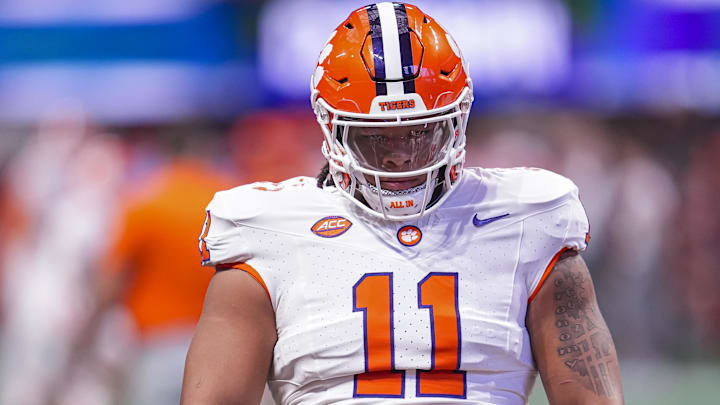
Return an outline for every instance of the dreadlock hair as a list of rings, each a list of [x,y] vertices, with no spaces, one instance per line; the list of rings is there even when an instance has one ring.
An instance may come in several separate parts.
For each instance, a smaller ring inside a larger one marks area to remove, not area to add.
[[[317,185],[318,188],[322,188],[325,183],[330,186],[334,185],[334,181],[330,175],[329,163],[325,163],[321,170],[316,177]]]

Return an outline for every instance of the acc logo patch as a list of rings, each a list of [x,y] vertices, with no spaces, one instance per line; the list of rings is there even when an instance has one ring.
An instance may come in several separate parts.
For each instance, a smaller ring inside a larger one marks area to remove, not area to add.
[[[352,221],[340,216],[329,216],[319,220],[311,227],[311,231],[318,236],[326,238],[331,238],[339,236],[346,232],[352,225]]]
[[[422,237],[422,233],[420,229],[414,226],[410,225],[406,225],[399,229],[397,236],[400,243],[405,246],[415,246],[421,241]]]

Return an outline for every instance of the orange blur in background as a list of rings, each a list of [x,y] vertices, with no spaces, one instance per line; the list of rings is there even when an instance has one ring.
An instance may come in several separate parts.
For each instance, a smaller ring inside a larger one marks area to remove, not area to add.
[[[228,188],[232,184],[202,163],[186,160],[171,162],[129,193],[118,220],[118,228],[115,241],[101,270],[110,273],[120,273],[127,272],[128,284],[123,302],[131,312],[139,332],[144,335],[158,329],[188,325],[193,326],[199,318],[206,288],[213,271],[201,268],[197,251],[197,240],[199,225],[202,221],[203,207],[209,202],[216,191]],[[111,274],[114,278],[120,275]]]

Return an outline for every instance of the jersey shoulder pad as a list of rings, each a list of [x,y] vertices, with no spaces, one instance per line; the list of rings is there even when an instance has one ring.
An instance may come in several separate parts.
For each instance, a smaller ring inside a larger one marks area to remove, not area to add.
[[[218,192],[206,208],[206,219],[199,241],[203,265],[209,266],[221,264],[244,262],[252,258],[257,250],[258,237],[251,228],[271,229],[283,220],[277,220],[278,215],[267,215],[277,213],[282,206],[282,212],[292,212],[303,204],[311,206],[318,197],[317,193],[322,192],[310,177],[298,177],[278,183],[262,182],[249,184]]]
[[[296,177],[279,183],[271,182],[259,182],[243,185],[227,190],[217,192],[207,208],[213,216],[237,223],[244,222],[260,216],[266,212],[273,212],[277,206],[288,210],[292,204],[302,198],[313,194],[320,190],[315,185],[314,179],[307,177]]]
[[[544,169],[519,167],[518,168],[496,169],[482,169],[483,182],[497,199],[524,206],[532,211],[546,207],[549,208],[561,204],[565,201],[578,198],[578,188],[571,180],[563,176]]]
[[[519,178],[521,186],[519,190],[519,201],[522,203],[536,204],[551,203],[571,197],[577,198],[578,189],[576,185],[568,178],[548,170],[532,168],[524,168],[520,170]]]

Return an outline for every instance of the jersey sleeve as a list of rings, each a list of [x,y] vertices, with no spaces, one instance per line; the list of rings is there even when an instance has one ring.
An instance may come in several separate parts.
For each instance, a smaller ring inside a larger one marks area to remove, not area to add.
[[[589,225],[585,211],[579,199],[577,187],[568,179],[554,174],[561,180],[554,179],[554,183],[548,182],[548,187],[556,189],[553,198],[541,203],[537,202],[533,203],[535,211],[523,220],[523,232],[519,256],[519,263],[523,271],[528,297],[528,302],[532,300],[562,252],[569,249],[582,251],[586,249],[589,238]]]
[[[252,213],[259,205],[254,204],[253,199],[247,199],[247,203],[243,205],[243,200],[235,198],[238,193],[235,189],[217,193],[206,208],[206,215],[199,241],[199,247],[202,265],[222,270],[234,269],[243,271],[256,280],[268,295],[269,299],[273,302],[273,296],[269,287],[270,283],[265,280],[269,278],[265,271],[261,272],[256,269],[253,258],[257,250],[257,238],[248,227],[243,224],[242,220],[258,215],[259,212]]]
[[[285,194],[280,191],[286,189],[298,189],[302,183],[310,183],[306,180],[291,179],[281,183],[254,183],[216,193],[213,199],[206,208],[206,218],[198,241],[202,265],[220,270],[234,269],[244,271],[256,280],[266,291],[275,306],[279,295],[278,288],[287,268],[285,252],[293,250],[287,245],[283,245],[281,241],[283,233],[278,227],[277,212],[288,205],[294,197],[293,193]]]
[[[201,254],[201,261],[204,266],[214,266],[249,261],[253,256],[253,251],[256,247],[256,242],[248,229],[246,225],[263,214],[267,205],[265,194],[254,189],[252,184],[216,193],[212,200],[206,208],[206,217],[199,240],[199,247]]]
[[[242,229],[234,224],[233,221],[223,217],[215,213],[212,208],[212,203],[206,208],[206,218],[203,227],[202,233],[199,239],[199,246],[201,254],[201,261],[203,266],[213,267],[224,264],[228,264],[246,261],[252,257],[247,245],[243,240]]]

